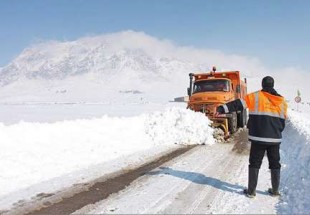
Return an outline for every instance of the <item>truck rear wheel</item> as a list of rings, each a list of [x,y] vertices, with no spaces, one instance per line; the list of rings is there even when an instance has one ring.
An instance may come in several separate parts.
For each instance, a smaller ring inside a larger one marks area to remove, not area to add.
[[[246,110],[242,110],[241,112],[237,114],[237,124],[238,128],[242,128],[246,125],[247,121],[247,112]]]
[[[237,130],[237,114],[238,113],[234,112],[232,113],[232,117],[228,119],[228,123],[229,131],[231,134],[235,133]]]

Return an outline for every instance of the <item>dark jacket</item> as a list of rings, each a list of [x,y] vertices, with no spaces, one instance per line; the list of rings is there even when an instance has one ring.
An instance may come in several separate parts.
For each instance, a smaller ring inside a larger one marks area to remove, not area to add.
[[[282,139],[282,132],[285,127],[285,120],[287,116],[287,105],[283,97],[281,96],[273,89],[266,89],[249,94],[244,99],[238,99],[218,107],[217,112],[222,113],[228,113],[242,110],[248,108],[249,110],[249,119],[247,125],[248,130],[249,128],[249,140],[264,144],[269,144],[271,145],[280,144]]]

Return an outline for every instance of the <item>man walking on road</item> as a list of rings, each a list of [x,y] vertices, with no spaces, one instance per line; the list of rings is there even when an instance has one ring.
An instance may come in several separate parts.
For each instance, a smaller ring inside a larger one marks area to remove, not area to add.
[[[251,145],[249,161],[248,178],[248,188],[244,190],[244,193],[251,198],[255,197],[259,171],[266,150],[269,163],[269,168],[271,171],[271,181],[272,187],[267,191],[273,196],[279,196],[280,170],[281,166],[279,149],[282,138],[282,132],[285,127],[285,120],[287,116],[287,105],[284,98],[275,91],[274,86],[274,79],[268,75],[262,79],[262,90],[246,95],[245,99],[238,99],[220,106],[217,109],[217,114],[227,113],[248,108],[249,110],[249,119],[247,125],[249,132],[249,140],[251,141]]]

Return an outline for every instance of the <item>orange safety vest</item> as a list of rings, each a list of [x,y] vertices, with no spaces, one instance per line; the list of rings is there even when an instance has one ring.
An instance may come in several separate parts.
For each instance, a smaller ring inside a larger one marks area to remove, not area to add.
[[[280,96],[276,96],[264,91],[258,91],[247,95],[244,100],[240,99],[244,108],[248,107],[249,111],[249,119],[248,123],[249,135],[249,139],[254,141],[274,143],[280,143],[282,139],[282,135],[281,132],[283,131],[285,124],[285,120],[287,117],[287,104],[284,98]]]

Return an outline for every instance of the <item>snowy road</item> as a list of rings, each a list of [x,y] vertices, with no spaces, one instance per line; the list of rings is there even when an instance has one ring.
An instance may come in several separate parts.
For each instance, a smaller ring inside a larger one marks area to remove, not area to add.
[[[247,184],[247,177],[248,155],[240,154],[231,150],[237,147],[232,143],[222,144],[200,145],[180,156],[160,165],[157,169],[152,168],[140,175],[131,184],[124,189],[109,196],[98,195],[98,200],[80,204],[74,201],[70,202],[75,208],[64,214],[93,214],[110,213],[119,214],[124,213],[128,214],[165,213],[169,214],[186,213],[253,214],[309,214],[309,165],[310,161],[309,126],[309,117],[299,113],[291,111],[289,120],[283,136],[283,141],[281,145],[281,158],[282,162],[281,187],[282,196],[280,200],[267,195],[266,191],[270,184],[270,173],[268,169],[266,156],[260,171],[256,198],[252,199],[247,198],[242,194],[242,190]],[[0,210],[0,214],[23,214],[32,209],[37,209],[41,204],[53,207],[55,202],[62,202],[66,197],[62,194],[75,195],[81,199],[86,199],[82,192],[88,189],[87,185],[91,185],[91,181],[106,180],[106,175],[122,169],[131,170],[148,161],[154,160],[155,157],[161,156],[169,151],[177,149],[181,145],[176,144],[172,145],[160,145],[145,151],[141,151],[128,155],[124,155],[116,159],[101,163],[82,170],[58,177],[35,185],[26,190],[19,190],[7,196],[0,198],[3,206]],[[13,176],[2,188],[20,185],[20,183],[14,183]],[[233,142],[243,143],[247,135],[238,135]],[[132,148],[132,142],[137,142],[137,138],[130,142],[124,142]],[[14,207],[11,211],[5,206],[12,203]],[[170,124],[163,128],[171,133]],[[7,141],[13,150],[15,142]],[[98,147],[94,152],[99,151],[102,157],[102,152]],[[238,151],[244,147],[237,146]],[[11,169],[13,165],[5,165]],[[13,172],[19,172],[19,168]],[[62,186],[66,182],[68,186]],[[30,146],[30,150],[35,148]],[[9,132],[13,134],[18,132]]]
[[[200,146],[195,148],[181,156],[146,174],[133,182],[130,186],[116,194],[112,195],[106,199],[96,203],[95,205],[89,205],[75,212],[75,214],[88,214],[109,213],[120,214],[124,213],[129,214],[153,214],[157,213],[166,214],[181,214],[230,213],[246,214],[253,213],[276,213],[275,208],[278,199],[269,196],[266,191],[270,183],[270,174],[266,165],[266,158],[261,169],[258,185],[257,196],[255,199],[246,198],[242,193],[243,188],[247,183],[247,174],[248,156],[238,154],[232,151],[233,144],[215,144],[210,146]]]

